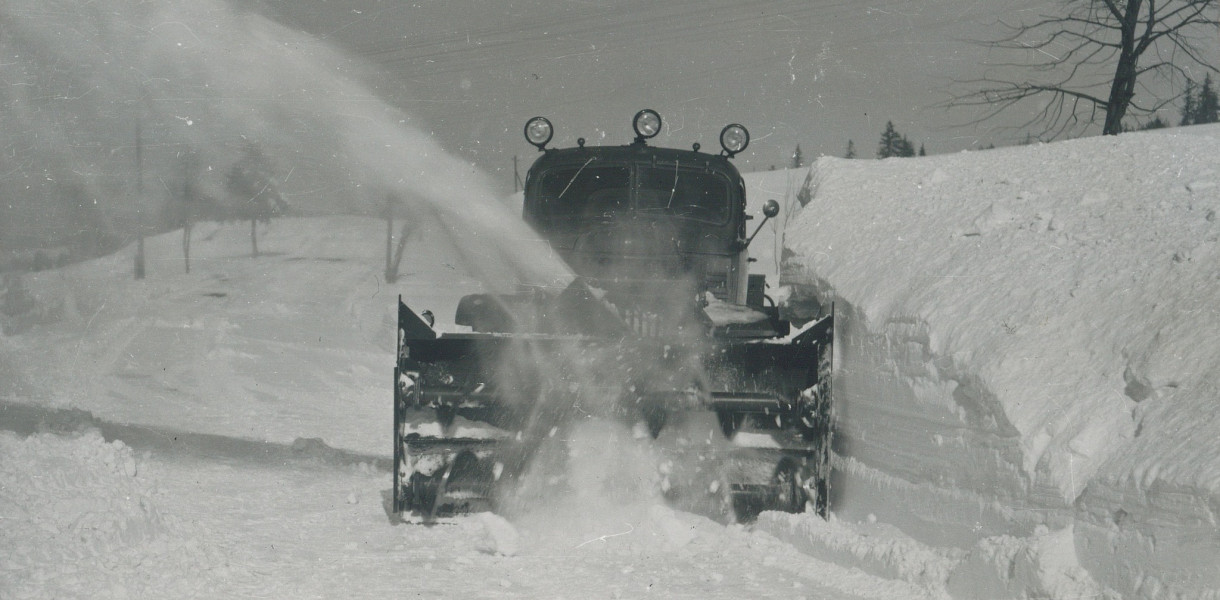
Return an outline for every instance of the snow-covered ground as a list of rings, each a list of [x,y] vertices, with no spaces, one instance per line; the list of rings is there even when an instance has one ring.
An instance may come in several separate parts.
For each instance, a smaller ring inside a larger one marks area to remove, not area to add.
[[[599,492],[638,469],[642,443],[604,428],[587,429],[589,447],[618,449],[586,464],[586,493],[508,522],[496,516],[461,517],[437,526],[391,525],[382,505],[389,486],[394,299],[400,293],[421,305],[450,306],[457,295],[479,289],[477,257],[452,242],[452,220],[420,221],[413,230],[398,284],[383,282],[385,223],[364,217],[279,219],[260,227],[260,257],[251,258],[248,224],[202,224],[195,227],[190,274],[184,273],[180,231],[147,240],[147,279],[132,280],[132,247],[107,258],[7,281],[0,326],[0,548],[0,597],[375,597],[418,592],[440,597],[762,597],[793,598],[1220,597],[1220,419],[1214,410],[1220,367],[1219,256],[1220,128],[1202,127],[925,158],[848,161],[824,157],[810,169],[748,175],[753,203],[774,197],[786,204],[782,241],[759,235],[759,268],[781,271],[784,286],[771,291],[797,306],[808,297],[834,301],[838,316],[836,389],[839,426],[833,518],[767,513],[753,527],[725,526],[639,498],[620,507]],[[813,199],[802,209],[792,200],[807,180]]]
[[[488,515],[455,519],[433,527],[391,524],[383,505],[390,490],[391,400],[396,295],[402,294],[427,306],[453,306],[458,296],[481,288],[462,256],[439,221],[416,226],[396,286],[383,282],[385,223],[368,217],[279,219],[260,229],[260,257],[251,258],[248,224],[200,224],[194,228],[190,274],[185,274],[180,231],[148,239],[148,277],[132,280],[133,247],[105,259],[23,277],[17,314],[3,316],[0,354],[0,548],[0,585],[0,598],[168,597],[381,598],[421,593],[442,598],[514,597],[531,598],[624,597],[927,598],[926,587],[810,557],[765,531],[722,525],[698,516],[671,511],[648,494],[627,501],[603,488],[631,481],[649,449],[614,427],[585,427],[584,448],[618,447],[617,453],[585,452],[582,493],[516,516],[513,523]]]

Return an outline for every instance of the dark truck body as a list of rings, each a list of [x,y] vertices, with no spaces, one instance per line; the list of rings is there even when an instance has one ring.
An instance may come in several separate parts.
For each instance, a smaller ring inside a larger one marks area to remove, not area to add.
[[[828,511],[833,315],[827,314],[796,335],[766,294],[764,276],[749,274],[745,186],[727,147],[719,154],[647,146],[644,134],[626,146],[545,149],[546,140],[534,143],[544,152],[531,167],[525,181],[523,217],[573,269],[577,279],[564,289],[524,288],[513,293],[470,295],[460,301],[454,321],[470,331],[439,333],[400,299],[394,410],[394,513],[412,512],[427,517],[496,507],[526,470],[541,445],[578,420],[595,416],[642,428],[684,468],[665,473],[665,495],[678,504],[745,520],[764,509]],[[707,430],[710,422],[718,438],[694,449],[684,441]]]

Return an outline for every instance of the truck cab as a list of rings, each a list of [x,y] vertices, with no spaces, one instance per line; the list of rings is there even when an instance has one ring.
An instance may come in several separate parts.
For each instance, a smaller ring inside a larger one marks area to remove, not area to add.
[[[729,159],[748,145],[749,135],[742,125],[730,124],[721,133],[722,153],[703,153],[697,143],[691,150],[651,147],[646,142],[660,131],[660,117],[652,110],[643,110],[634,117],[635,141],[624,146],[588,147],[581,138],[575,148],[546,148],[553,132],[550,122],[541,116],[530,120],[525,129],[527,139],[542,152],[527,174],[524,191],[523,217],[577,273],[592,285],[638,299],[663,295],[671,302],[675,293],[692,295],[703,308],[712,303],[752,308],[764,314],[763,275],[749,276],[745,181]],[[768,219],[777,206],[767,208]]]

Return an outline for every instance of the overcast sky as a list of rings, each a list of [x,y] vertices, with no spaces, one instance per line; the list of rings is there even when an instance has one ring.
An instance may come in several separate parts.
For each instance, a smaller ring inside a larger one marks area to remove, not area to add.
[[[995,73],[999,61],[1028,65],[1047,58],[1039,48],[1001,56],[970,40],[995,39],[1001,21],[1017,25],[1053,13],[1060,0],[514,0],[156,0],[0,0],[0,200],[0,245],[59,244],[89,229],[108,232],[96,245],[110,247],[139,227],[172,227],[171,201],[190,195],[230,202],[225,177],[251,143],[270,157],[281,193],[301,211],[378,213],[390,197],[453,203],[455,184],[496,198],[513,190],[514,157],[522,174],[538,153],[521,136],[527,118],[544,114],[556,125],[555,145],[630,143],[630,118],[643,107],[658,110],[667,125],[656,144],[718,151],[718,133],[728,122],[744,124],[754,141],[735,161],[745,172],[787,166],[798,144],[807,162],[822,154],[842,156],[851,139],[860,158],[872,158],[887,120],[930,155],[1022,142],[1028,132],[1010,127],[1033,113],[969,126],[978,114],[937,107],[951,97],[951,82]],[[1100,71],[1093,78],[1103,88],[1111,74]],[[1173,123],[1176,105],[1161,115]]]
[[[631,141],[630,118],[641,107],[659,110],[668,128],[659,142],[684,147],[695,142],[714,150],[721,126],[734,121],[746,125],[754,135],[751,148],[737,160],[745,171],[785,165],[798,143],[807,159],[823,154],[842,155],[850,138],[861,156],[872,157],[887,119],[931,154],[1019,141],[1019,134],[994,132],[991,127],[951,126],[971,120],[968,112],[948,112],[934,106],[946,99],[949,80],[975,74],[987,52],[967,39],[985,37],[999,19],[1012,21],[1044,11],[1047,2],[980,0],[729,0],[623,1],[555,0],[406,2],[402,0],[264,0],[263,7],[281,21],[343,46],[384,71],[376,83],[380,93],[409,112],[447,148],[476,163],[510,187],[513,154],[520,157],[523,172],[535,153],[520,135],[525,121],[536,113],[550,117],[557,129],[555,143],[568,146],[583,136],[592,144],[621,144]]]

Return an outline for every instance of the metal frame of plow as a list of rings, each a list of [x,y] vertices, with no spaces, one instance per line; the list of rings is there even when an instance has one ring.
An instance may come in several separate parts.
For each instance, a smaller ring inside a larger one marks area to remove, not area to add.
[[[466,512],[472,506],[493,508],[495,490],[505,464],[530,456],[530,440],[539,431],[526,431],[521,407],[506,406],[500,394],[535,397],[541,389],[529,364],[530,356],[513,356],[520,373],[516,379],[505,381],[482,369],[506,356],[520,355],[520,342],[548,356],[583,348],[604,349],[616,342],[578,336],[531,334],[448,333],[439,335],[400,299],[394,384],[394,452],[392,510],[396,516],[415,509],[425,520],[433,520],[443,511]],[[814,511],[825,518],[830,510],[830,450],[834,432],[832,395],[834,309],[786,342],[718,340],[703,356],[709,369],[730,375],[704,390],[697,409],[715,413],[726,439],[731,441],[738,429],[765,426],[793,443],[778,451],[770,484],[725,486],[779,505],[789,478],[796,477]],[[653,404],[672,413],[697,407],[688,402],[668,402],[666,396],[683,393],[670,390],[646,396],[643,405]],[[435,385],[436,371],[422,378],[420,373],[430,369],[458,378],[477,372],[482,382],[475,386]],[[473,435],[453,425],[458,418],[462,426],[487,425],[487,431],[499,431],[501,438]],[[422,456],[439,464],[421,472],[416,470]],[[782,510],[803,511],[803,503],[795,502]],[[665,426],[665,414],[661,414],[653,437]],[[800,464],[794,475],[783,467]],[[647,346],[628,346],[636,351]]]

